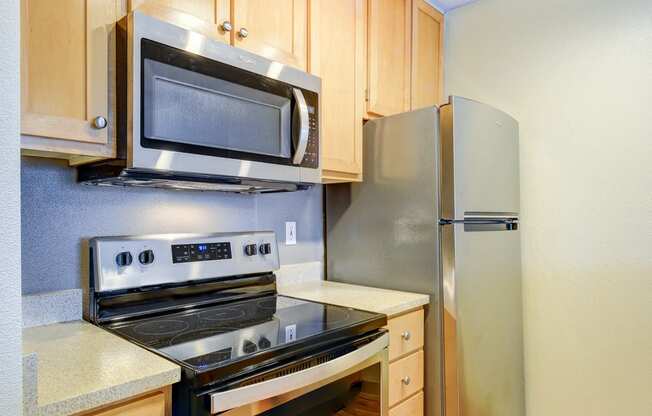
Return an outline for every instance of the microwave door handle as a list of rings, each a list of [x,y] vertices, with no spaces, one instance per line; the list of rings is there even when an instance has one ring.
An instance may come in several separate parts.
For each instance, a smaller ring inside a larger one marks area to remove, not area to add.
[[[301,89],[293,88],[293,95],[296,101],[295,112],[298,112],[299,122],[299,130],[298,139],[296,145],[296,150],[293,157],[293,164],[297,165],[301,164],[305,155],[308,143],[309,133],[309,118],[308,107],[302,92]]]

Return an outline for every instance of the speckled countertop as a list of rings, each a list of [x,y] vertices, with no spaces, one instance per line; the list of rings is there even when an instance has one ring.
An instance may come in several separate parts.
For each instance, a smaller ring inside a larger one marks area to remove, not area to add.
[[[349,307],[384,314],[391,317],[422,306],[429,303],[429,295],[368,287],[321,280],[280,286],[277,288],[280,294],[302,299]]]
[[[180,369],[177,365],[104,330],[83,321],[73,321],[23,329],[23,355],[35,361],[33,371],[25,373],[25,413],[40,415],[65,415],[91,409],[109,403],[120,400],[175,383],[180,380]]]

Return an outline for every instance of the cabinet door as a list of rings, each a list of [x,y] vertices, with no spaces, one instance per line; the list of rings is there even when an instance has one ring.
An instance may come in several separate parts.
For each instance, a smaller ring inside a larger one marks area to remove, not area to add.
[[[363,117],[364,19],[366,0],[333,0],[326,2],[319,0],[312,0],[310,6],[310,72],[322,78],[321,101],[321,163],[324,182],[358,181],[362,176],[362,121]]]
[[[242,48],[276,61],[303,69],[307,68],[307,42],[308,0],[234,0],[233,4],[234,28],[234,46]]]
[[[40,0],[23,0],[21,14],[21,79],[22,101],[21,134],[41,137],[50,150],[57,151],[57,142],[68,141],[104,145],[109,143],[110,122],[109,109],[109,36],[116,19],[117,5],[116,0],[70,0],[62,1]],[[39,138],[25,137],[22,144],[25,149],[40,150]]]
[[[443,103],[442,81],[442,52],[444,19],[442,14],[423,0],[415,0],[413,4],[412,55],[412,81],[411,108],[414,109]]]
[[[122,403],[106,406],[101,409],[94,410],[78,416],[167,416],[170,414],[169,407],[169,386],[166,390],[160,391],[131,400]]]
[[[369,116],[384,116],[401,112],[408,110],[410,106],[410,84],[411,4],[411,0],[369,0],[368,7],[367,72],[367,112]]]
[[[184,28],[195,31],[227,43],[231,42],[232,31],[225,31],[223,24],[230,21],[230,0],[129,0],[129,11],[140,9],[146,13]]]

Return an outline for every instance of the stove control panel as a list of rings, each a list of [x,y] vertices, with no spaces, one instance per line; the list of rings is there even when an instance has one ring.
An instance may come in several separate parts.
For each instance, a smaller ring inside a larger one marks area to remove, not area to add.
[[[231,246],[230,242],[218,242],[216,243],[205,243],[183,244],[178,244],[172,245],[172,259],[173,263],[193,262],[199,261],[218,260],[232,259]]]
[[[143,236],[115,237],[99,237],[89,240],[90,252],[93,257],[94,290],[99,292],[187,282],[198,280],[271,272],[279,268],[277,243],[275,233],[271,232],[260,232],[200,234],[166,234]]]

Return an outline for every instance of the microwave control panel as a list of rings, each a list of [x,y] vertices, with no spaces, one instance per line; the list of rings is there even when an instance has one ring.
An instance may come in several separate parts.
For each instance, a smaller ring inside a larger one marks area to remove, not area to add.
[[[300,166],[310,168],[319,168],[319,138],[318,119],[315,108],[311,106],[308,106],[309,118],[309,130],[308,141],[305,155]]]

